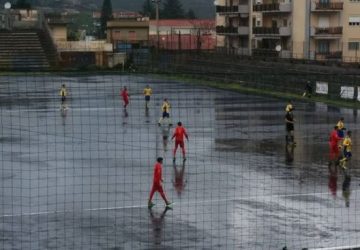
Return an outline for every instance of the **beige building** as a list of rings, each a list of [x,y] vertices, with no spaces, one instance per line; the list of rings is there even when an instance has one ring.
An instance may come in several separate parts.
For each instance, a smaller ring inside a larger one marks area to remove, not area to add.
[[[360,61],[360,0],[217,0],[216,12],[217,34],[217,48],[223,48],[232,53],[271,56],[278,56],[284,58],[291,58],[325,60],[342,60],[347,62]]]
[[[114,51],[121,51],[129,49],[134,48],[148,47],[149,39],[149,18],[145,17],[137,17],[135,18],[128,17],[124,18],[114,19],[107,22],[107,41],[113,44]]]
[[[112,44],[105,41],[107,40],[101,40],[87,41],[83,40],[75,41],[68,41],[68,23],[67,18],[59,14],[46,14],[45,18],[52,40],[55,46],[60,59],[60,64],[67,67],[72,66],[86,65],[107,66],[111,66],[111,60],[113,57],[113,53]]]

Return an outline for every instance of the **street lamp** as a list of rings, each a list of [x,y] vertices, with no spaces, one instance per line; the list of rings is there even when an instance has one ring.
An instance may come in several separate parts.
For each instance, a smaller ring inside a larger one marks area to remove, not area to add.
[[[157,41],[157,48],[159,49],[160,42],[159,37],[159,5],[161,1],[162,0],[152,0],[152,2],[156,4],[156,25]]]
[[[12,7],[10,2],[6,2],[4,5],[5,12],[4,27],[5,29],[9,29],[13,28],[11,26],[11,15],[10,11],[11,7]]]

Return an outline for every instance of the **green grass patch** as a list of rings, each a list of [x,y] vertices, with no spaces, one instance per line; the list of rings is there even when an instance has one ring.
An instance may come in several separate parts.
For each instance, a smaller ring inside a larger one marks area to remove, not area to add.
[[[321,102],[329,105],[338,107],[355,108],[360,108],[360,102],[352,100],[338,99],[331,99],[327,96],[318,95],[314,95],[310,98],[304,97],[303,98],[302,93],[292,93],[273,90],[268,89],[264,88],[254,88],[242,85],[241,83],[227,82],[229,83],[220,82],[209,80],[199,79],[186,75],[175,75],[157,74],[156,76],[160,78],[165,79],[180,81],[189,84],[205,86],[219,89],[232,91],[247,94],[251,94],[256,95],[273,97],[281,99],[290,100],[297,100],[307,102]]]

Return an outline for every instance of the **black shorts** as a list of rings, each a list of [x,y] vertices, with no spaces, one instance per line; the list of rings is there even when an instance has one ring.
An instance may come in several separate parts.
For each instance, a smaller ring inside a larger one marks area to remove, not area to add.
[[[145,96],[145,101],[150,101],[150,96]]]
[[[292,124],[286,124],[286,130],[287,132],[294,131],[294,125]]]
[[[162,117],[165,118],[169,118],[169,113],[165,112],[164,111]]]
[[[62,96],[61,99],[62,102],[64,102],[66,98],[65,96]]]

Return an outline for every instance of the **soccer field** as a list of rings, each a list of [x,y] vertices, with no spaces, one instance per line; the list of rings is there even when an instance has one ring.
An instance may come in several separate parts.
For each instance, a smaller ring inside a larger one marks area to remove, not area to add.
[[[332,107],[321,103],[294,102],[296,148],[285,145],[285,100],[241,94],[161,79],[152,76],[75,74],[61,75],[27,75],[19,76],[0,76],[0,159],[0,249],[263,249],[341,247],[360,245],[360,172],[358,110]],[[353,156],[347,170],[328,168],[329,133],[342,115],[345,119],[345,127],[353,131]],[[187,160],[184,165],[179,149],[176,164],[172,160],[173,141],[162,139],[173,132],[157,126],[161,113],[161,105],[164,98],[168,98],[172,107],[170,116],[174,124],[181,120],[189,135],[189,142],[186,142]],[[158,194],[154,197],[156,205],[151,211],[146,206],[152,182],[153,166],[158,155],[164,157],[163,171],[165,193],[174,204],[172,210],[165,210],[164,203]],[[65,83],[69,93],[66,110],[60,110],[59,88]],[[130,103],[125,112],[118,92],[125,85],[129,89]],[[153,88],[149,111],[146,113],[143,89],[148,84]]]

